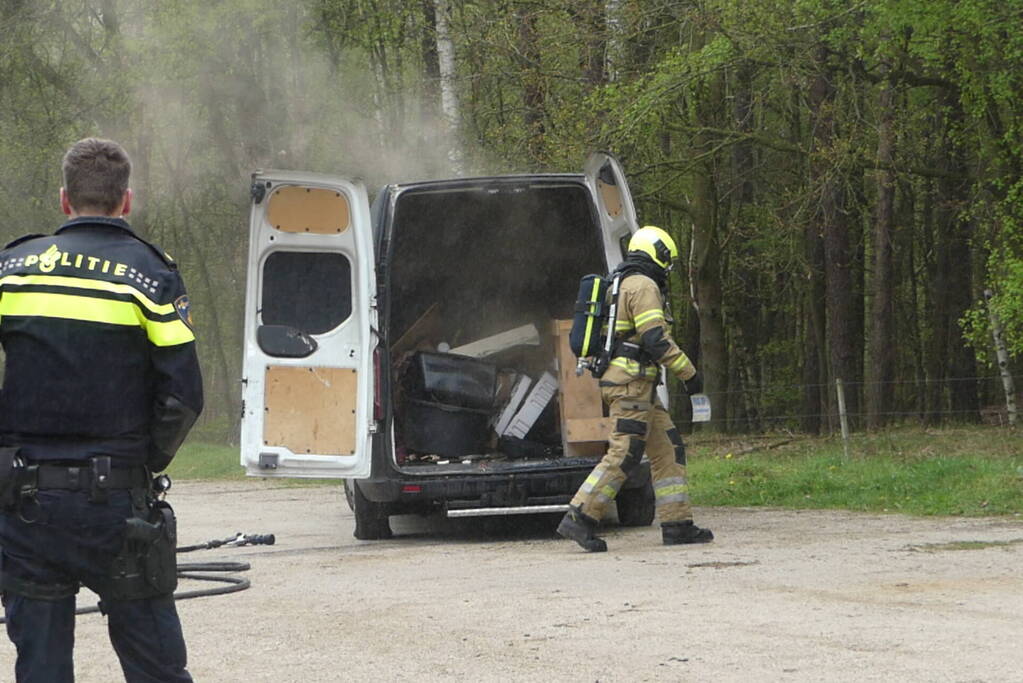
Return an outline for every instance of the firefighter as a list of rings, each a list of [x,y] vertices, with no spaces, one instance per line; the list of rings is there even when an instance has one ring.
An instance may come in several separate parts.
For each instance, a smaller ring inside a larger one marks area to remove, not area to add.
[[[120,144],[90,137],[74,144],[63,157],[60,205],[69,218],[52,236],[28,235],[0,250],[0,338],[6,357],[0,403],[0,490],[4,509],[0,516],[0,578],[8,635],[18,650],[15,668],[17,681],[72,682],[75,598],[81,584],[96,592],[108,621],[109,636],[127,681],[189,681],[184,640],[172,593],[176,580],[174,520],[168,506],[153,495],[152,474],[166,468],[202,408],[202,386],[187,295],[174,262],[165,253],[140,238],[123,218],[131,210],[130,161]]]
[[[674,342],[668,329],[664,303],[668,275],[679,254],[674,241],[663,229],[646,225],[631,236],[625,261],[619,268],[622,278],[619,292],[615,342],[609,367],[599,380],[603,400],[608,405],[612,428],[607,452],[578,490],[558,528],[560,536],[574,540],[590,553],[607,551],[606,541],[596,536],[597,525],[629,475],[638,467],[645,451],[650,461],[657,513],[661,523],[663,544],[669,545],[710,542],[714,537],[710,530],[696,526],[693,521],[687,484],[685,448],[681,437],[655,392],[662,366],[681,380],[689,394],[701,391],[701,378],[693,364]]]

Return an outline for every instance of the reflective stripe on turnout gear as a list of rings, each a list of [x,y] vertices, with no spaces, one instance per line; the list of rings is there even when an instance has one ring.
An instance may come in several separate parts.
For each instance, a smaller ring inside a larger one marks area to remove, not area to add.
[[[607,468],[599,465],[591,472],[580,488],[580,491],[586,494],[591,495],[598,499],[601,505],[606,505],[614,500],[624,480],[611,481],[607,483],[601,484],[601,480],[606,478]]]
[[[5,316],[37,316],[143,328],[150,342],[157,346],[171,346],[195,341],[194,335],[177,313],[173,304],[158,305],[130,285],[64,276],[35,275],[19,276],[13,275],[0,278],[0,320]]]
[[[667,366],[670,372],[677,375],[690,361],[684,354],[679,356]]]
[[[668,477],[654,483],[654,487],[655,501],[657,505],[662,505],[672,503],[688,503],[690,499],[688,493],[689,489],[686,479],[681,477]]]
[[[665,316],[663,310],[658,308],[649,310],[636,314],[634,318],[634,324],[637,329],[651,322],[658,321],[665,321]]]
[[[642,371],[642,376],[649,378],[654,378],[658,375],[656,367],[649,365],[644,366],[638,361],[621,357],[616,357],[610,363],[611,366],[619,367],[628,373],[633,376],[640,376]]]

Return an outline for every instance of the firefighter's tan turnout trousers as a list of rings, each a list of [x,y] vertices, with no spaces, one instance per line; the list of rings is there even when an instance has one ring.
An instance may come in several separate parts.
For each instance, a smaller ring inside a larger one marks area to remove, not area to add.
[[[609,407],[609,415],[612,425],[608,450],[572,499],[571,504],[588,517],[599,521],[618,493],[630,473],[638,467],[645,451],[650,462],[658,518],[662,523],[692,520],[686,473],[684,445],[667,412],[654,394],[654,381],[640,378],[621,385],[601,386],[602,398]]]

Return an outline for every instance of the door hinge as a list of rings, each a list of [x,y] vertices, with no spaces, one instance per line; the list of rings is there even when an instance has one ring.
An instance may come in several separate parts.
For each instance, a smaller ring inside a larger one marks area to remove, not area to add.
[[[371,435],[379,433],[379,423],[376,421],[371,421],[369,425],[368,432]]]
[[[260,181],[261,182],[253,182],[250,187],[250,196],[255,204],[260,204],[266,195],[267,190],[270,186],[269,182],[264,183]]]

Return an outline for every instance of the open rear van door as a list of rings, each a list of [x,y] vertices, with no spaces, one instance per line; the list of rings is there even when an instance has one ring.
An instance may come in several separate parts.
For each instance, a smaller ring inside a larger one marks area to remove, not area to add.
[[[356,181],[310,173],[269,171],[253,174],[244,330],[243,399],[241,434],[241,462],[250,476],[364,478],[370,474],[370,438],[375,429],[373,399],[375,390],[374,359],[377,319],[371,219],[366,189]]]
[[[595,200],[603,229],[605,253],[610,270],[623,260],[629,238],[638,228],[636,213],[626,178],[619,162],[612,155],[602,152],[598,152],[590,155],[584,166],[586,181]]]

